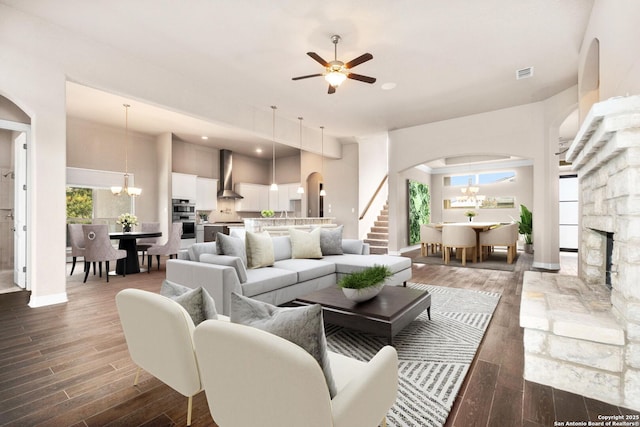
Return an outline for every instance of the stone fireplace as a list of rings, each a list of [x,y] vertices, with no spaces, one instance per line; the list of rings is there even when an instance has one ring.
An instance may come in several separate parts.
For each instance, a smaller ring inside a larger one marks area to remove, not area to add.
[[[640,95],[609,100],[594,105],[584,121],[567,154],[567,159],[578,174],[580,197],[580,242],[578,267],[579,277],[539,272],[526,272],[524,277],[520,321],[524,331],[526,379],[640,411]]]

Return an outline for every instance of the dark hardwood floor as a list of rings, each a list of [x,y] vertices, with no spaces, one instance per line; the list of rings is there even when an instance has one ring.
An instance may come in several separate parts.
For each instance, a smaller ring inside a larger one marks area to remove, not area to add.
[[[109,283],[92,275],[86,284],[82,284],[82,272],[78,271],[67,281],[69,303],[34,309],[28,308],[28,292],[0,294],[0,425],[25,426],[132,426],[136,425],[157,426],[186,425],[187,399],[148,374],[142,373],[139,386],[133,386],[136,367],[130,359],[120,325],[114,301],[115,294],[122,289],[132,287],[158,292],[165,273],[163,259],[161,271],[111,278]],[[515,272],[508,272],[427,265],[414,265],[413,281],[435,285],[501,292],[502,296],[488,330],[447,422],[447,426],[552,426],[555,421],[580,421],[595,420],[598,414],[608,415],[637,413],[523,380],[523,340],[519,320],[520,296],[523,272],[531,267],[531,258],[521,253]],[[204,392],[194,397],[193,426],[215,426],[209,412]]]

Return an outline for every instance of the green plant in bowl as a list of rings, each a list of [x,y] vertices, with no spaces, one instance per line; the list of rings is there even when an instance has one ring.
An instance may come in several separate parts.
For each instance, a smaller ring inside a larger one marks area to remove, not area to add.
[[[382,290],[385,280],[393,275],[391,271],[387,266],[379,265],[374,265],[359,272],[353,273],[345,276],[337,282],[338,287],[342,288],[343,292],[347,298],[355,302],[360,302],[368,300],[376,296]]]

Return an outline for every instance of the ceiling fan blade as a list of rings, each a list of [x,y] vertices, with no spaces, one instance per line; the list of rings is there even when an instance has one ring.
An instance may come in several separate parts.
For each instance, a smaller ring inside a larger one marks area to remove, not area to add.
[[[373,59],[373,55],[369,53],[366,53],[350,61],[345,64],[345,68],[349,69],[354,67],[360,64],[370,60]]]
[[[357,74],[353,73],[349,73],[348,75],[347,73],[347,78],[356,80],[371,84],[375,83],[376,82],[376,78],[371,77]]]
[[[314,77],[323,76],[323,74],[319,73],[318,74],[306,75],[292,78],[292,80],[297,80],[309,78]]]
[[[329,84],[328,93],[328,94],[332,94],[335,93],[336,89],[334,86],[330,85]]]
[[[330,64],[326,61],[324,59],[314,52],[307,52],[308,57],[309,56],[319,63],[325,67],[328,67],[329,65]]]

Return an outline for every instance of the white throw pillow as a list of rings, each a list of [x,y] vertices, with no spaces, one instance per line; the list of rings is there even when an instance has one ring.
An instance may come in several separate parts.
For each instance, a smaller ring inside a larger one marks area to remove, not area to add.
[[[321,229],[317,228],[310,232],[301,231],[290,227],[289,232],[292,250],[292,259],[310,258],[315,259],[323,257],[320,242]]]
[[[267,231],[258,233],[246,232],[245,242],[247,258],[247,268],[254,269],[273,265],[275,261],[273,245],[271,237]]]

